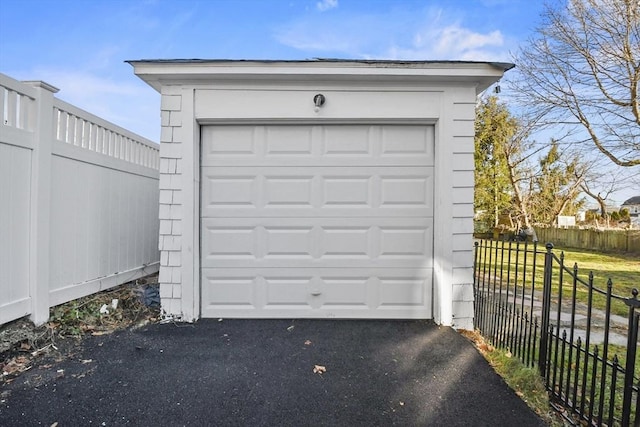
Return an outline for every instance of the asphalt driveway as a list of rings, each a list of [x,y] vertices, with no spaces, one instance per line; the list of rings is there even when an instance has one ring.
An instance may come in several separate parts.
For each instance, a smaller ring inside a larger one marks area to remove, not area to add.
[[[195,324],[165,324],[89,338],[73,357],[53,366],[35,367],[1,389],[0,425],[5,426],[79,426],[135,425],[140,426],[386,426],[544,426],[543,422],[515,395],[466,339],[451,329],[425,321],[255,320],[202,320]]]

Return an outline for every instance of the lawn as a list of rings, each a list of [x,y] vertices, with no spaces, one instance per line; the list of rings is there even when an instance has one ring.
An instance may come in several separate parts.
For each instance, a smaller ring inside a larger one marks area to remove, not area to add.
[[[593,286],[602,292],[594,291],[593,295],[594,307],[604,310],[606,302],[605,296],[608,280],[612,279],[612,294],[625,298],[631,297],[633,288],[640,289],[640,254],[606,253],[569,248],[556,247],[552,250],[556,257],[552,277],[552,294],[557,295],[562,285],[565,301],[568,293],[572,293],[573,278],[572,274],[577,271],[576,297],[579,303],[588,303],[588,285],[591,273],[593,276]],[[482,255],[479,259],[479,268],[501,279],[498,283],[530,289],[533,282],[536,294],[541,295],[544,279],[544,267],[546,248],[539,244],[535,255],[533,245],[513,242],[492,242],[484,241],[483,244],[492,244],[488,252],[481,248]],[[613,313],[624,316],[628,315],[628,307],[620,301],[613,300],[611,309]],[[561,260],[568,271],[561,269],[559,264]]]
[[[611,299],[610,311],[624,318],[616,319],[617,325],[612,325],[610,330],[623,335],[620,324],[625,325],[629,310],[623,299],[630,298],[634,288],[640,289],[640,256],[636,254],[606,253],[569,248],[555,247],[553,251],[551,277],[551,323],[558,325],[559,340],[552,339],[548,369],[550,373],[548,388],[569,408],[576,404],[579,412],[599,414],[601,403],[603,417],[608,419],[609,409],[617,420],[621,416],[624,380],[623,376],[628,348],[609,342],[607,348],[605,377],[603,377],[603,342],[583,342],[578,346],[572,335],[566,342],[562,337],[561,328],[570,327],[567,322],[573,322],[567,314],[572,312],[573,294],[577,302],[575,313],[584,320],[588,312],[587,302],[592,298],[594,311],[591,323],[602,331],[605,316],[596,310],[606,310],[607,302],[606,293],[609,280],[611,281],[611,292],[615,297]],[[482,241],[476,253],[476,274],[478,289],[485,298],[480,300],[481,318],[481,332],[494,339],[494,345],[506,348],[520,345],[520,338],[508,340],[513,317],[521,317],[517,310],[535,312],[534,300],[541,302],[544,280],[544,269],[547,250],[544,246],[512,242]],[[640,350],[635,355],[634,385],[638,380],[640,365]],[[555,310],[560,299],[563,303],[564,320],[560,320],[560,314]],[[637,391],[633,395],[632,420],[635,419]],[[616,380],[613,380],[614,365],[613,360],[617,354]],[[576,329],[584,328],[585,324],[578,321]],[[516,322],[515,335],[522,334],[522,329],[518,331]],[[583,372],[587,357],[588,369]],[[533,293],[535,298],[527,299]],[[596,356],[596,343],[599,351]],[[515,307],[515,314],[510,307]]]
[[[594,283],[598,287],[603,288],[609,278],[612,280],[613,289],[613,293],[625,297],[629,297],[633,288],[640,289],[640,255],[636,254],[610,253],[603,253],[578,249],[560,248],[555,248],[554,252],[558,254],[564,251],[565,264],[573,267],[573,263],[577,263],[581,275],[588,276],[589,272],[593,272],[594,278]]]

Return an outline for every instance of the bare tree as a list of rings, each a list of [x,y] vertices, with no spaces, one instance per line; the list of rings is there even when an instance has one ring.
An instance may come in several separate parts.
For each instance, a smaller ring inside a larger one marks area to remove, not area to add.
[[[583,180],[580,185],[581,190],[598,204],[601,218],[607,218],[607,205],[609,197],[619,189],[624,181],[624,178],[620,172],[613,172],[606,174],[600,174],[589,170],[585,175]]]
[[[547,5],[543,14],[543,24],[537,31],[535,37],[514,56],[519,72],[513,83],[514,88],[523,103],[544,118],[544,122],[562,126],[570,130],[581,129],[584,136],[578,143],[590,142],[607,158],[618,166],[631,167],[640,165],[640,116],[639,93],[640,71],[640,2],[636,0],[568,0],[566,7],[558,8]]]

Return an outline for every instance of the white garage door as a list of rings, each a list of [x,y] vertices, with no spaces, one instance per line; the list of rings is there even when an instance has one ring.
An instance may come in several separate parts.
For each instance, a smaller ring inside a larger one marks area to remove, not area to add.
[[[201,182],[202,317],[315,318],[432,318],[432,290],[434,131],[432,126],[404,125],[227,125],[202,127]]]

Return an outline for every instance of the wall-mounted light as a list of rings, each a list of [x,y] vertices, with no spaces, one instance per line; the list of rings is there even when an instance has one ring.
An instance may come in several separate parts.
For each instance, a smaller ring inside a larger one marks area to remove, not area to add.
[[[316,94],[313,99],[314,105],[314,111],[317,113],[324,104],[326,100],[325,96],[321,94]]]

